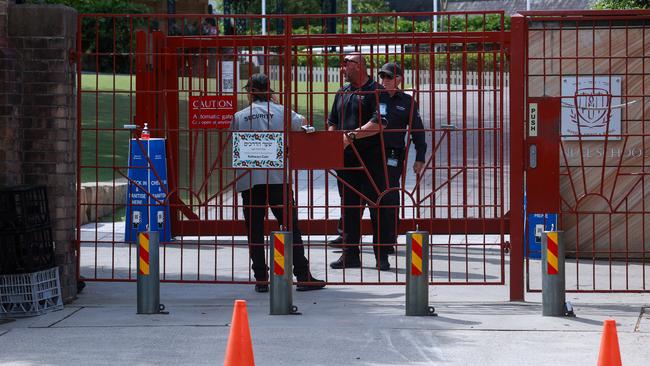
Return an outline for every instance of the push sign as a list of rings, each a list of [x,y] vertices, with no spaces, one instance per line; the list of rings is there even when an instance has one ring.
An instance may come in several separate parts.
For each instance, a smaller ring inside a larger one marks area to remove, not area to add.
[[[538,104],[536,103],[529,103],[529,133],[529,137],[537,137],[538,135]]]
[[[236,110],[236,100],[235,96],[189,96],[189,129],[227,129],[229,128]]]

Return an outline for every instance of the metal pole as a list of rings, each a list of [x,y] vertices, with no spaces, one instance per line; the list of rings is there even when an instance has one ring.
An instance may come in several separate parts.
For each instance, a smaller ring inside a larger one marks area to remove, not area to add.
[[[349,16],[347,18],[347,33],[350,34],[352,33],[352,18],[353,17]],[[348,15],[351,15],[352,13],[352,0],[348,0],[347,5],[347,9]]]
[[[167,0],[167,13],[170,14],[174,14],[176,13],[176,9],[175,4],[176,6],[176,1],[174,0]],[[168,20],[168,25],[167,34],[170,35],[175,35],[173,31],[175,26],[175,18],[170,16]]]
[[[429,296],[428,289],[429,282],[428,269],[429,264],[428,245],[429,233],[425,231],[410,231],[406,233],[407,254],[406,275],[406,316],[416,316],[435,315],[435,309],[429,306],[428,301]]]
[[[293,306],[292,299],[293,281],[292,266],[292,233],[287,231],[272,231],[270,238],[272,244],[271,248],[272,252],[272,262],[270,288],[270,315],[286,315],[296,313],[297,307]]]
[[[262,35],[266,35],[266,16],[265,18],[266,12],[266,0],[262,0]]]
[[[159,314],[164,308],[160,303],[159,261],[159,232],[155,231],[148,231],[138,233],[138,259],[137,268],[138,272],[137,279],[137,314]]]
[[[433,22],[434,20],[433,27],[433,31],[436,32],[437,32],[438,28],[437,24],[438,22],[438,15],[436,14],[434,14],[434,17]],[[438,12],[438,0],[433,0],[433,11],[436,13]]]
[[[561,231],[544,231],[542,238],[542,294],[543,316],[566,316],[565,305],[565,250]]]

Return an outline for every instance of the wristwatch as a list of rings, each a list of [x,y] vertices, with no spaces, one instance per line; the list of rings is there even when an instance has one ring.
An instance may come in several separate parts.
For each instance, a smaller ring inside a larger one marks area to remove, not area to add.
[[[348,134],[348,139],[351,141],[355,141],[357,137],[355,132],[351,132],[349,133]]]

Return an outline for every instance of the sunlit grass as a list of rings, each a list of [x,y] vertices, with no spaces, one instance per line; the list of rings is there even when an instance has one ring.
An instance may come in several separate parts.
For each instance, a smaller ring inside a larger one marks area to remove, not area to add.
[[[81,118],[82,122],[81,141],[81,182],[98,181],[109,181],[120,178],[127,173],[126,168],[128,164],[128,141],[131,136],[131,131],[124,129],[124,125],[132,124],[136,110],[136,76],[104,74],[82,74]],[[308,118],[318,130],[324,127],[325,108],[329,109],[339,84],[329,83],[327,93],[323,82],[306,83],[297,83],[298,91],[291,93],[291,107]],[[181,131],[187,131],[187,102],[189,95],[190,78],[179,78],[179,122]],[[189,133],[180,133],[181,153],[189,154],[188,145]],[[238,105],[240,109],[248,105],[245,93],[238,92]],[[202,166],[202,153],[196,155],[197,166]],[[199,78],[192,78],[192,85],[202,85]],[[284,94],[278,93],[280,100],[284,99]],[[208,87],[207,93],[215,92]],[[241,80],[239,85],[244,85],[245,81]],[[207,85],[217,85],[213,82]],[[275,86],[277,93],[280,90]]]

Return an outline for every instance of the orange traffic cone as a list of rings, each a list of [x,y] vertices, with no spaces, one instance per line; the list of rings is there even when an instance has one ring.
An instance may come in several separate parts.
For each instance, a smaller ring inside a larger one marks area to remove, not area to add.
[[[251,338],[246,305],[246,300],[236,300],[235,302],[229,338],[224,361],[224,366],[253,366],[255,365]]]
[[[622,365],[617,334],[615,320],[604,320],[603,334],[601,340],[599,356],[597,366],[620,366]]]

